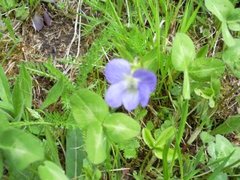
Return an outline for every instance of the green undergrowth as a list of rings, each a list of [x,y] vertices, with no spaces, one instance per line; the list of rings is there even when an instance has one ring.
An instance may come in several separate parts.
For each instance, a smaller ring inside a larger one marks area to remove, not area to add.
[[[127,0],[103,1],[87,0],[82,2],[62,1],[55,3],[48,1],[9,1],[1,0],[0,5],[0,56],[1,60],[0,79],[0,178],[5,179],[89,179],[196,179],[238,179],[240,175],[240,150],[239,143],[240,117],[237,111],[225,118],[219,116],[219,112],[232,108],[239,109],[239,84],[227,91],[222,80],[230,76],[235,81],[240,78],[240,42],[239,38],[240,26],[240,17],[239,2],[235,0],[190,0],[184,1],[164,0]],[[29,22],[39,6],[44,6],[61,15],[73,20],[75,10],[80,6],[79,15],[82,19],[81,24],[81,48],[85,42],[92,42],[79,57],[49,58],[43,62],[27,61],[20,59],[16,64],[14,75],[5,74],[10,62],[22,40],[19,29],[14,29],[14,25],[17,21],[23,26]],[[104,66],[114,58],[121,58],[155,73],[157,77],[157,85],[146,108],[139,107],[130,113],[122,107],[117,109],[109,108],[104,99],[108,85],[104,76]],[[233,98],[235,107],[222,107],[229,98]]]

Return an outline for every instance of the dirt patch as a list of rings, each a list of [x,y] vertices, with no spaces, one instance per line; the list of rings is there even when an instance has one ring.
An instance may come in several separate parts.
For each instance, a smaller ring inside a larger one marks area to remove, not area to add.
[[[74,33],[74,21],[65,17],[61,17],[57,16],[53,18],[53,20],[52,25],[48,27],[44,27],[40,32],[35,31],[30,23],[25,26],[23,26],[22,30],[23,44],[22,42],[24,56],[26,60],[44,61],[45,60],[50,57],[59,58],[63,58],[66,54],[68,48],[72,40]],[[71,49],[69,53],[69,55],[73,56],[76,54],[77,50],[77,44],[78,43],[74,42]]]

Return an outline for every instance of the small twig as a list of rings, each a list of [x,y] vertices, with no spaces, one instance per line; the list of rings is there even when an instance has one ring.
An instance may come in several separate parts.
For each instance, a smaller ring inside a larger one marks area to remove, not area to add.
[[[67,49],[67,51],[65,55],[65,56],[69,56],[69,55],[72,45],[74,42],[78,33],[77,30],[78,32],[78,26],[79,16],[79,12],[82,2],[82,0],[79,0],[78,3],[76,16],[74,30],[74,34],[72,39]]]
[[[103,172],[114,172],[123,171],[130,170],[130,168],[117,168],[119,169],[114,169],[102,171]]]
[[[81,41],[81,29],[82,21],[82,17],[83,16],[79,15],[79,21],[78,36],[78,45],[76,57],[78,57],[80,53]],[[81,0],[80,7],[80,11],[82,8],[82,2]]]

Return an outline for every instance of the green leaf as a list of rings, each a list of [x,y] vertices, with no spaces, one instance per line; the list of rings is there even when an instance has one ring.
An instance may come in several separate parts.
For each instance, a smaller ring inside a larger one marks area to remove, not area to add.
[[[160,135],[157,139],[155,144],[154,147],[156,148],[163,149],[167,141],[168,141],[174,137],[175,133],[175,127],[171,126],[173,127],[169,127],[163,130]]]
[[[118,143],[118,146],[121,151],[123,151],[123,154],[126,159],[135,158],[139,157],[137,156],[138,152],[138,148],[140,147],[140,143],[139,143],[138,139],[134,138],[135,139],[132,139],[128,141],[123,141],[125,142]]]
[[[160,159],[163,159],[163,150],[161,149],[154,149],[153,151],[156,157]],[[174,156],[174,149],[170,148],[168,149],[167,160],[169,162],[171,162]],[[175,160],[177,158],[176,154],[175,156]]]
[[[209,100],[209,105],[212,109],[215,105],[214,96],[215,95],[213,89],[211,88],[197,89],[198,88],[194,89],[194,90],[196,94],[197,95],[203,97],[205,99]]]
[[[233,10],[229,15],[227,19],[228,26],[230,30],[235,31],[240,31],[240,8],[237,8]]]
[[[144,141],[148,146],[148,147],[152,149],[153,147],[154,149],[155,140],[152,135],[150,130],[147,128],[143,128],[142,131],[142,136]]]
[[[17,4],[16,0],[1,0],[0,3],[0,7],[2,7],[4,11],[10,10],[14,8]]]
[[[205,5],[209,11],[213,13],[219,20],[223,22],[224,21],[225,21],[230,13],[231,12],[234,10],[234,7],[232,3],[228,0],[205,0]]]
[[[172,57],[172,63],[175,69],[179,71],[186,71],[189,65],[194,59],[196,54],[195,53],[195,48],[193,43],[191,39],[186,34],[182,33],[177,33],[175,38],[174,38],[172,50],[172,54],[171,59]]]
[[[4,110],[0,109],[0,124],[4,123],[2,122],[7,122],[11,120],[13,120],[12,116],[6,112]]]
[[[60,160],[58,154],[58,146],[56,142],[57,141],[54,135],[54,131],[48,127],[46,127],[45,130],[45,134],[46,140],[44,146],[45,144],[45,150],[47,158],[47,159],[52,161],[59,166],[61,166]]]
[[[129,140],[134,137],[135,137],[139,134],[140,130],[140,126],[139,125],[135,120],[128,116],[122,113],[116,113],[109,115],[104,121],[103,125],[106,129],[106,132],[109,138],[115,142],[120,142],[124,141]]]
[[[29,73],[26,69],[24,65],[23,63],[20,68],[19,81],[20,81],[21,93],[22,91],[25,107],[31,108],[32,104],[32,79]]]
[[[18,43],[19,41],[19,40],[15,35],[15,31],[13,27],[11,19],[7,17],[8,18],[3,18],[3,22],[4,22],[6,29],[7,27],[7,32],[9,33],[9,37],[15,42],[13,43]]]
[[[214,141],[216,139],[214,137],[207,132],[203,131],[202,133],[201,131],[200,137],[204,144],[205,143],[209,143]]]
[[[221,27],[222,31],[222,33],[223,39],[227,46],[230,47],[234,46],[236,44],[236,40],[232,37],[231,33],[230,33],[228,28],[226,22],[223,22]]]
[[[78,124],[80,128],[86,128],[90,123],[100,121],[98,122],[102,122],[109,113],[108,111],[108,107],[104,100],[97,94],[86,89],[81,89],[70,98],[71,109],[75,120]]]
[[[211,77],[218,77],[222,75],[224,73],[225,67],[224,63],[222,61],[212,58],[199,58],[201,59],[196,59],[191,65],[189,69],[189,74],[191,78],[197,81],[210,81],[211,79]]]
[[[42,160],[44,157],[44,152],[43,147],[40,140],[38,139],[34,136],[17,129],[9,128],[8,128],[0,134],[0,149],[1,149],[3,153],[4,159],[6,159],[8,164],[12,169],[17,170],[22,170],[24,169],[32,163],[36,161]]]
[[[223,136],[219,135],[216,135],[216,145],[215,143],[216,153],[218,158],[223,158],[231,154],[234,150],[234,148],[230,141]]]
[[[41,109],[44,109],[50,105],[56,102],[57,102],[57,101],[62,94],[64,89],[64,85],[65,87],[63,79],[61,78],[50,90],[47,95],[46,99],[45,100],[42,104],[41,107]]]
[[[3,69],[1,65],[0,66],[0,99],[1,97],[2,101],[5,101],[9,103],[11,103],[12,102],[11,97],[11,93],[8,81]]]
[[[44,165],[40,165],[38,169],[38,173],[41,180],[68,180],[68,179],[65,174],[63,170],[58,166],[52,162],[50,161],[46,161],[45,160]]]
[[[86,151],[89,159],[92,163],[97,164],[102,163],[106,158],[107,146],[106,141],[107,139],[104,133],[102,125],[101,126],[100,122],[96,121],[97,122],[94,122],[90,125],[89,126],[87,130],[86,143]]]
[[[190,83],[188,70],[185,70],[184,73],[183,88],[183,97],[184,99],[188,99],[188,101],[191,97],[190,96],[191,92],[190,87]]]
[[[234,75],[239,78],[240,78],[240,41],[239,39],[235,46],[231,47],[230,47],[225,51],[224,52],[222,58],[223,56],[223,60],[228,66],[231,70]]]
[[[208,52],[209,47],[208,43],[207,45],[205,45],[202,47],[201,47],[196,56],[196,58],[202,58],[206,57]]]
[[[15,83],[15,85],[13,89],[12,99],[14,110],[14,115],[15,121],[19,121],[21,118],[23,113],[25,101],[24,102],[24,98],[21,85],[21,79],[19,75]]]
[[[76,179],[81,175],[82,171],[83,164],[83,160],[86,156],[85,151],[84,153],[83,148],[84,144],[81,130],[79,128],[75,128],[73,129],[69,129],[67,130],[66,143],[66,166],[65,164],[66,169],[66,173],[68,177],[72,179]]]
[[[231,116],[220,125],[214,129],[212,130],[211,134],[215,135],[216,134],[226,134],[230,133],[234,131],[240,131],[240,115],[234,115],[236,116]]]
[[[29,10],[27,6],[26,5],[22,5],[24,6],[21,6],[17,8],[15,8],[16,15],[15,13],[15,15],[17,19],[23,20],[27,19],[27,18],[29,15]]]
[[[3,160],[1,152],[0,154],[0,178],[2,178],[3,174]]]

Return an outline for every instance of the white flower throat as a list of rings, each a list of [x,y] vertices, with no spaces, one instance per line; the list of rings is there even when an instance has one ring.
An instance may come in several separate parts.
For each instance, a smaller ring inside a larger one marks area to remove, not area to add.
[[[127,85],[127,90],[131,92],[135,92],[138,91],[138,87],[139,79],[135,78],[131,75],[127,75],[125,78]]]

